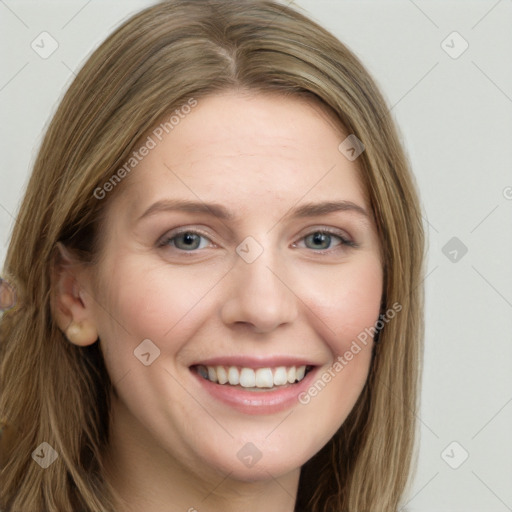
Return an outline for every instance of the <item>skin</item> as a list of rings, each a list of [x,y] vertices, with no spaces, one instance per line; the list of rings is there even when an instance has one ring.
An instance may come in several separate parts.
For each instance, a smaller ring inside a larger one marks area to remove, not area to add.
[[[111,482],[126,502],[122,510],[151,512],[176,511],[267,511],[293,511],[301,466],[326,444],[352,410],[368,376],[372,347],[370,342],[306,405],[299,404],[279,413],[250,415],[217,401],[207,394],[189,368],[192,363],[212,357],[231,355],[286,355],[307,357],[319,366],[318,378],[347,350],[359,333],[377,321],[384,280],[378,238],[357,167],[337,149],[346,136],[325,110],[303,99],[250,93],[230,92],[204,98],[139,164],[108,202],[99,267],[94,269],[77,267],[60,277],[57,320],[63,330],[79,325],[67,338],[79,345],[94,343],[98,336],[116,393],[112,397],[111,444],[106,459]],[[136,221],[156,200],[177,199],[221,204],[233,214],[233,219],[218,219],[207,212],[159,211]],[[307,203],[348,200],[366,210],[367,216],[350,209],[300,218],[290,212]],[[175,247],[177,227],[205,235],[198,250],[188,251]],[[236,252],[237,245],[250,235],[264,251],[253,263],[246,263]],[[160,349],[159,357],[146,367],[134,355],[134,350],[147,338]],[[246,468],[236,454],[249,441],[263,454],[258,464]],[[322,228],[336,231],[324,251],[304,238]],[[341,244],[337,234],[356,242],[357,247]]]

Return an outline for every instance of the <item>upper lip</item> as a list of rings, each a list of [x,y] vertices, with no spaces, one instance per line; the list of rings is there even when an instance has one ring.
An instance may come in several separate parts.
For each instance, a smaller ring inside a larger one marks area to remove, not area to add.
[[[196,366],[200,365],[205,366],[233,366],[258,369],[256,368],[278,367],[283,366],[287,367],[296,366],[317,366],[319,365],[306,358],[294,356],[271,356],[273,357],[264,356],[260,357],[256,356],[219,356],[195,362],[190,366]]]

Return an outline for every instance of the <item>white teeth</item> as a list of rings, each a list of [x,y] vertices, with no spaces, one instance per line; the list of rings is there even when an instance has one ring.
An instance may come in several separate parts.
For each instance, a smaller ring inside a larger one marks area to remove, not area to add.
[[[216,370],[218,382],[221,384],[224,384],[228,382],[228,378],[226,370],[221,366],[217,366]]]
[[[274,383],[272,372],[271,368],[259,368],[255,373],[256,378],[255,379],[255,383],[256,387],[263,388],[269,388],[273,387]]]
[[[280,385],[285,385],[288,381],[287,376],[287,372],[285,367],[277,367],[274,373],[273,380],[273,384],[277,386]]]
[[[243,368],[240,373],[240,385],[243,387],[255,387],[256,385],[256,376],[254,370],[249,368]]]
[[[198,372],[202,377],[215,383],[217,382],[223,385],[228,383],[233,386],[239,385],[245,388],[270,388],[292,384],[303,379],[306,372],[306,366],[293,367],[286,367],[282,366],[274,368],[260,368],[255,370],[251,368],[239,368],[235,366],[226,367],[224,366],[207,366],[199,365]]]
[[[240,375],[238,369],[234,367],[230,367],[228,373],[229,384],[232,385],[238,385],[240,382]]]
[[[296,373],[296,378],[299,382],[300,381],[304,378],[305,374],[306,367],[305,366],[301,366],[297,368]]]
[[[217,382],[217,377],[215,369],[212,367],[207,367],[208,375],[208,379],[213,382]]]

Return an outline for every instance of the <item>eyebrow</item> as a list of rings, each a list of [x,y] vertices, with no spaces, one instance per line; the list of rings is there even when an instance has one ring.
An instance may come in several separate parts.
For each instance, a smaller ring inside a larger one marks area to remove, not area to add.
[[[225,220],[233,220],[236,215],[218,203],[208,203],[199,201],[195,201],[174,199],[165,199],[156,202],[147,209],[137,220],[138,222],[145,218],[161,212],[173,211],[177,211],[208,214],[214,217]],[[351,211],[370,219],[370,215],[365,208],[350,201],[343,200],[339,201],[328,201],[316,203],[308,203],[288,211],[283,218],[288,218],[292,217],[301,218],[313,217],[343,211]]]
[[[199,201],[195,201],[174,199],[165,199],[156,202],[147,209],[137,220],[137,223],[144,218],[151,216],[157,213],[169,211],[180,211],[194,213],[205,213],[221,219],[230,220],[234,218],[234,214],[228,211],[223,205],[215,203],[207,203]]]
[[[366,209],[359,205],[350,201],[342,200],[344,201],[330,201],[318,203],[308,203],[291,211],[287,216],[300,217],[298,218],[323,215],[340,211],[350,211],[355,212],[369,219],[370,216]]]

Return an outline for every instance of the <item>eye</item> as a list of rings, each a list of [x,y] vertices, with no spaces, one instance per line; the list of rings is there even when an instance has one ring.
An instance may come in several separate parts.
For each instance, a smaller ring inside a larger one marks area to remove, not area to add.
[[[356,247],[355,243],[343,235],[330,232],[326,230],[317,230],[304,237],[298,244],[293,244],[296,246],[305,247],[317,251],[327,251],[343,245],[345,246]]]
[[[161,247],[170,246],[183,251],[194,251],[198,249],[203,249],[209,246],[212,242],[206,237],[193,231],[183,231],[183,232],[163,238],[159,244]]]
[[[336,242],[335,238],[340,238],[338,237],[334,237],[330,234],[325,233],[321,232],[316,232],[309,235],[304,238],[306,247],[312,249],[316,249],[325,250],[331,248],[333,242]]]

